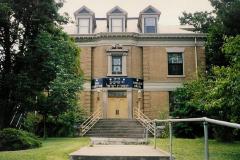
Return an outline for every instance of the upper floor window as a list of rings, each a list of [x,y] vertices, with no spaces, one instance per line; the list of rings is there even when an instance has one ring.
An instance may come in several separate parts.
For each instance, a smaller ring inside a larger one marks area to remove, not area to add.
[[[168,75],[183,75],[183,54],[181,53],[168,53]]]
[[[89,34],[90,32],[90,19],[88,18],[79,18],[79,34]]]
[[[122,74],[122,56],[112,56],[112,74]]]
[[[123,19],[119,18],[112,18],[111,21],[111,31],[114,32],[123,32]]]
[[[157,31],[157,27],[155,26],[157,26],[156,22],[156,18],[152,17],[146,17],[148,18],[144,18],[144,33],[156,33]]]

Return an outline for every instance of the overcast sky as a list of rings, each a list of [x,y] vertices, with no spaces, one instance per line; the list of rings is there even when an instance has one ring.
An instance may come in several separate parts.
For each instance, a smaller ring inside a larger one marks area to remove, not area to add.
[[[96,18],[101,18],[106,17],[106,13],[110,10],[115,6],[117,5],[122,8],[128,12],[128,17],[138,17],[140,11],[147,7],[149,5],[151,5],[155,7],[161,11],[160,24],[163,25],[179,25],[179,22],[178,17],[183,14],[180,14],[184,11],[190,12],[201,11],[209,11],[213,9],[210,4],[211,3],[207,0],[64,0],[66,1],[63,7],[60,11],[61,12],[68,12],[71,17],[73,17],[73,13],[82,6],[84,5],[91,9],[95,14]]]

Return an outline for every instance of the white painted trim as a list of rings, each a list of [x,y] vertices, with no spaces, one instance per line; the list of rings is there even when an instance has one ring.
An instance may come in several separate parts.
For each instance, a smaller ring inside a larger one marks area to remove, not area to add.
[[[176,90],[176,88],[182,87],[182,83],[168,83],[162,82],[156,83],[158,82],[154,83],[151,83],[148,82],[144,83],[144,91],[172,91]]]
[[[144,41],[126,40],[98,40],[100,41],[88,42],[80,42],[82,43],[76,42],[80,47],[93,47],[104,46],[108,46],[117,43],[119,43],[123,45],[130,45],[142,47],[145,46],[154,46],[171,47],[177,46],[184,47],[195,47],[195,45],[194,41],[160,41]],[[198,42],[197,46],[200,47],[204,46],[206,44],[203,42]]]
[[[185,50],[185,48],[181,47],[169,47],[171,48],[166,48],[166,52],[169,53],[167,52],[175,53],[173,52],[179,53],[183,53]]]
[[[167,75],[168,78],[185,78],[186,77],[185,74],[183,75]]]

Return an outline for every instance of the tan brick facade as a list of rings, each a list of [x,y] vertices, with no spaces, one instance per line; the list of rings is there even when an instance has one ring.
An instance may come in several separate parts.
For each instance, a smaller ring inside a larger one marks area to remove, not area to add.
[[[127,12],[118,7],[112,9],[106,18],[95,18],[95,13],[85,6],[75,12],[75,17],[77,21],[74,30],[79,32],[70,35],[75,38],[78,45],[81,49],[81,65],[84,75],[84,90],[79,94],[80,104],[85,111],[89,115],[101,107],[103,111],[104,118],[108,118],[109,100],[114,95],[119,98],[119,102],[111,102],[116,109],[116,115],[121,113],[121,109],[117,104],[125,104],[124,108],[128,111],[128,119],[134,118],[134,111],[140,107],[144,114],[153,119],[169,112],[169,93],[182,85],[186,81],[194,79],[205,70],[205,54],[204,41],[207,35],[192,32],[191,29],[183,29],[181,26],[176,28],[173,32],[167,32],[163,33],[164,30],[169,31],[168,28],[163,29],[158,23],[161,12],[152,6],[149,6],[139,13],[139,17],[127,18]],[[122,27],[122,32],[112,32],[117,28],[112,28],[111,24],[115,19],[122,20]],[[180,68],[168,63],[180,63],[181,73],[173,74],[169,71],[169,64],[172,70]],[[85,22],[89,19],[89,23],[85,23],[89,28],[81,31],[81,26],[78,25],[82,19]],[[181,58],[174,59],[173,62],[169,62],[169,58],[170,54],[181,54]],[[145,20],[149,19],[151,22],[155,21],[155,26],[145,26]],[[116,12],[113,11],[118,8]]]
[[[184,54],[183,52],[184,60],[184,72],[183,76],[168,76],[168,54],[166,48],[169,47],[159,46],[146,46],[142,47],[136,46],[126,46],[128,45],[122,47],[128,49],[126,68],[127,68],[127,76],[139,78],[144,80],[144,84],[147,83],[182,83],[186,80],[190,80],[196,78],[195,55],[195,47],[184,47]],[[110,48],[110,44],[105,46],[87,47],[81,47],[81,67],[84,73],[85,84],[86,83],[90,84],[92,79],[107,77],[108,67],[107,53],[106,50]],[[156,90],[152,91],[147,89],[142,91],[141,109],[150,119],[159,118],[160,115],[169,112],[169,91],[158,91]],[[104,104],[104,93],[106,99],[107,93],[107,88],[105,91],[91,90],[91,88],[86,89],[80,94],[80,98],[81,104],[85,111],[89,114],[94,112],[98,107],[102,107],[108,103],[106,101]],[[205,56],[203,47],[197,47],[198,63],[198,69],[205,67]],[[132,96],[131,101],[132,105],[131,106],[133,111],[138,108],[138,90],[133,88],[131,92]],[[117,87],[113,89],[118,90]]]

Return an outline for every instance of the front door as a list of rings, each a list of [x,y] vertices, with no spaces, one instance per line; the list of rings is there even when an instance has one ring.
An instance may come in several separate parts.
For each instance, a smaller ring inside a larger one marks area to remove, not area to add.
[[[113,118],[124,119],[128,119],[128,107],[127,92],[125,91],[109,91],[108,94],[108,105],[107,114],[107,118]]]

